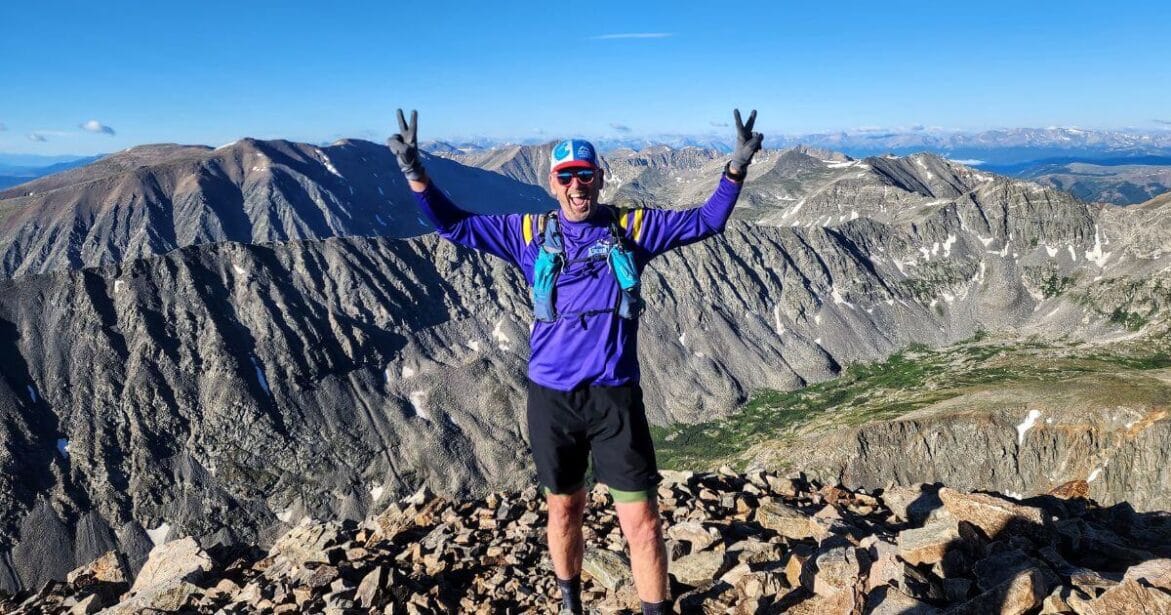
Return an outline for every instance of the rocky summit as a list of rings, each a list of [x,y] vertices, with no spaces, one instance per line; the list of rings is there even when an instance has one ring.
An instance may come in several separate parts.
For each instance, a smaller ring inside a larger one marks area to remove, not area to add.
[[[1123,504],[1105,508],[1086,498],[1085,482],[1068,483],[1046,495],[1020,500],[994,493],[968,493],[936,485],[893,486],[867,493],[760,470],[739,474],[726,467],[715,473],[665,472],[658,495],[666,532],[671,588],[677,613],[928,614],[1171,613],[1171,514],[1139,514]],[[122,553],[112,551],[40,588],[0,599],[0,611],[16,614],[52,612],[125,614],[147,612],[251,613],[515,613],[556,611],[559,599],[546,549],[544,503],[533,486],[520,493],[494,492],[479,500],[452,501],[423,489],[359,523],[302,519],[265,552],[256,548],[206,546],[189,537],[156,545],[137,577],[131,577]],[[598,485],[590,494],[586,513],[583,600],[592,613],[630,613],[638,608],[625,547],[607,490]]]

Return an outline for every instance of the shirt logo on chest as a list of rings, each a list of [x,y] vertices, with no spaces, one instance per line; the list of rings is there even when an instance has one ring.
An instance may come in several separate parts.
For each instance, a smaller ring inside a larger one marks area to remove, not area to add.
[[[588,257],[602,257],[607,256],[610,248],[610,244],[603,240],[600,240],[588,248]]]

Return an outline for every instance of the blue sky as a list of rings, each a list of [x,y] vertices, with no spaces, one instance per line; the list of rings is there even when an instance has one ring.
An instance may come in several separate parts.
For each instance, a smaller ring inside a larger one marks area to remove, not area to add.
[[[219,145],[246,136],[326,143],[345,136],[382,141],[392,131],[396,106],[420,110],[420,139],[645,135],[723,132],[733,107],[759,109],[758,128],[768,134],[921,125],[970,130],[1017,126],[1160,127],[1156,120],[1171,121],[1171,55],[1165,42],[1171,11],[1167,2],[856,2],[624,3],[308,2],[75,2],[5,0],[0,9],[0,152],[93,154],[156,141]]]

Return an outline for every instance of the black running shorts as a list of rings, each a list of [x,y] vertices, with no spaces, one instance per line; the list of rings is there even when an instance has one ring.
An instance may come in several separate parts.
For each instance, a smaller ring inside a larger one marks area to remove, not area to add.
[[[595,479],[615,492],[654,494],[656,485],[660,481],[640,386],[636,384],[616,387],[583,387],[567,392],[550,389],[529,381],[528,388],[527,418],[532,449],[539,482],[553,493],[562,494],[572,493],[584,485],[588,458],[592,454]]]

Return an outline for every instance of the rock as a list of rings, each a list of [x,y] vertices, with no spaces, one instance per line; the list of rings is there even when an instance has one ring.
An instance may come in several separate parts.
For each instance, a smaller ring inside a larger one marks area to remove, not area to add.
[[[889,509],[897,521],[919,525],[923,524],[934,511],[942,509],[942,503],[938,496],[938,490],[926,485],[912,486],[898,485],[884,490],[880,497],[881,503]]]
[[[240,586],[230,579],[224,578],[217,582],[216,585],[207,593],[214,595],[231,596],[235,594],[240,590]]]
[[[684,556],[670,563],[668,572],[679,582],[686,585],[697,586],[716,578],[726,569],[724,552],[706,551]]]
[[[848,505],[854,498],[851,492],[839,486],[827,485],[818,490],[818,493],[829,506],[836,507],[843,507]]]
[[[629,562],[624,555],[606,550],[587,547],[583,560],[583,573],[604,587],[613,591],[624,585],[634,583],[631,575]]]
[[[358,584],[357,592],[354,597],[360,607],[367,608],[371,608],[382,599],[382,588],[385,574],[384,567],[378,566],[363,578]]]
[[[142,606],[167,612],[173,612],[183,610],[190,600],[201,595],[203,590],[194,584],[184,581],[176,585],[157,592],[153,592],[149,600],[141,602]]]
[[[973,585],[972,581],[966,578],[944,578],[942,584],[943,592],[946,600],[950,603],[962,603],[968,599]]]
[[[142,613],[154,611],[173,612],[187,609],[188,604],[202,595],[202,591],[198,586],[183,580],[164,586],[155,586],[139,592],[127,599],[103,611],[103,615],[138,615]]]
[[[869,566],[869,559],[865,550],[844,546],[830,549],[817,555],[814,561],[816,569],[813,586],[814,593],[818,595],[828,595],[845,590],[851,590],[861,582],[862,571]]]
[[[1171,591],[1171,559],[1153,559],[1131,566],[1125,571],[1123,580],[1135,580],[1147,585]]]
[[[452,537],[452,530],[446,525],[437,525],[434,529],[425,536],[420,542],[425,549],[433,551],[441,549],[444,543]]]
[[[939,490],[939,496],[944,505],[955,519],[969,523],[979,528],[987,537],[994,538],[998,536],[1007,528],[1012,526],[1021,531],[1036,532],[1044,526],[1045,518],[1042,509],[1017,504],[1008,500],[985,494],[971,493],[962,493],[945,487]]]
[[[937,608],[907,595],[896,588],[890,587],[880,587],[868,594],[865,604],[865,612],[869,615],[933,615],[939,612]]]
[[[429,526],[434,519],[434,514],[444,506],[446,502],[441,497],[419,502],[417,497],[413,496],[404,502],[411,505],[405,510],[399,509],[398,505],[391,505],[373,520],[373,530],[367,542],[367,547],[380,541],[391,541],[399,534],[419,525]]]
[[[1116,578],[1116,575],[1107,576],[1091,569],[1076,567],[1060,570],[1061,574],[1070,578],[1070,585],[1083,591],[1090,595],[1094,595],[1100,590],[1104,590],[1117,585],[1120,580]]]
[[[780,477],[773,475],[769,475],[766,479],[768,488],[772,493],[783,496],[792,497],[797,495],[799,488],[796,482],[792,478]]]
[[[879,538],[872,536],[864,543],[870,563],[865,589],[871,591],[880,586],[884,585],[901,578],[903,563],[898,557],[898,545],[885,538]]]
[[[318,563],[327,564],[331,563],[327,550],[338,541],[340,526],[335,522],[319,523],[306,520],[283,534],[274,544],[270,552],[275,555],[281,555],[294,566],[303,566],[309,563]]]
[[[737,581],[744,576],[752,572],[751,566],[747,564],[741,563],[732,566],[723,573],[718,580],[731,586],[735,586]]]
[[[911,565],[932,564],[942,561],[949,550],[958,549],[961,543],[958,526],[955,519],[947,515],[933,520],[923,527],[904,530],[898,534],[898,556]]]
[[[660,485],[668,487],[679,486],[686,488],[694,476],[694,472],[686,471],[660,470],[659,473],[662,478]]]
[[[1113,615],[1134,613],[1135,614],[1171,614],[1171,596],[1155,588],[1144,586],[1134,579],[1126,579],[1118,585],[1106,591],[1096,598],[1086,599],[1070,595],[1068,602],[1075,612],[1081,615]]]
[[[69,615],[90,615],[97,612],[103,608],[101,597],[97,594],[91,594],[74,604],[68,611]]]
[[[1077,479],[1069,481],[1051,489],[1048,493],[1048,495],[1064,500],[1077,499],[1088,499],[1090,491],[1089,484],[1086,480]]]
[[[687,554],[689,549],[688,544],[683,542],[672,539],[666,539],[665,543],[667,554],[668,562],[672,561]]]
[[[1003,615],[1022,615],[1040,606],[1051,590],[1045,575],[1037,569],[1030,569],[1019,573],[1014,577],[958,606],[948,611],[948,615],[983,615],[989,613],[999,613]]]
[[[709,546],[716,542],[719,538],[718,534],[714,535],[705,528],[699,522],[693,521],[688,521],[680,523],[672,524],[667,530],[667,536],[673,539],[688,542],[691,546],[690,551],[693,553],[704,550]]]
[[[292,592],[294,599],[294,603],[300,607],[305,606],[312,598],[312,589],[307,587],[302,586],[293,588]]]
[[[943,581],[931,573],[903,562],[902,576],[897,582],[900,589],[909,595],[920,600],[932,602],[941,602],[947,600],[943,588]]]
[[[731,605],[738,597],[733,588],[722,582],[708,581],[695,589],[679,596],[675,601],[676,612],[685,614],[696,613],[726,613]]]
[[[812,567],[809,561],[813,556],[813,549],[804,545],[798,545],[792,549],[783,569],[787,580],[791,587],[804,587],[811,592],[813,585]]]
[[[1148,551],[1130,546],[1125,539],[1106,527],[1098,525],[1086,527],[1082,532],[1080,544],[1081,548],[1099,558],[1104,558],[1107,565],[1135,565],[1145,561],[1156,559],[1154,555]]]
[[[260,582],[255,580],[246,584],[243,589],[233,596],[233,602],[241,602],[251,604],[259,602],[263,596],[263,590]]]
[[[1070,593],[1068,588],[1062,587],[1056,587],[1045,599],[1042,604],[1041,615],[1055,615],[1061,613],[1068,613],[1074,610],[1067,600],[1067,595]]]
[[[810,518],[798,510],[776,499],[770,499],[761,502],[755,513],[755,519],[762,527],[776,532],[782,536],[794,540],[798,540],[816,537],[816,532]]]
[[[1021,572],[1030,568],[1039,568],[1044,565],[1028,556],[1019,549],[1013,548],[993,554],[977,562],[973,567],[972,571],[976,579],[976,583],[981,591],[986,591],[1014,577]]]
[[[320,588],[325,587],[333,583],[338,577],[339,571],[336,567],[328,565],[321,565],[311,568],[303,568],[295,575],[295,580],[311,588]]]
[[[147,559],[130,590],[132,594],[160,591],[175,586],[184,581],[198,580],[204,572],[211,570],[214,564],[208,555],[199,546],[194,537],[187,537],[156,546],[151,550]]]
[[[746,539],[735,543],[727,548],[727,554],[738,563],[757,564],[780,561],[784,553],[784,546],[775,543],[759,541],[755,539]]]
[[[109,551],[98,558],[89,563],[79,567],[68,573],[65,581],[70,584],[76,583],[80,577],[88,577],[96,581],[107,583],[128,583],[125,563],[120,553],[113,551]]]
[[[753,571],[739,577],[734,584],[734,588],[743,599],[768,598],[775,601],[775,597],[781,594],[791,585],[787,584],[784,574],[774,571]]]
[[[851,591],[843,591],[827,596],[815,595],[796,604],[783,611],[787,615],[853,615],[858,609],[859,605],[855,593]]]

